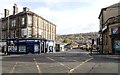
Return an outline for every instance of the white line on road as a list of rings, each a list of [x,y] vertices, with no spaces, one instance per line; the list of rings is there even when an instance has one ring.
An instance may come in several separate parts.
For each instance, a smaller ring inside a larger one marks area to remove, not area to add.
[[[19,62],[16,62],[12,69],[9,73],[13,73],[18,63]]]
[[[62,63],[55,60],[49,57],[46,57],[49,59],[57,63],[58,63],[63,66],[67,68],[67,69],[71,69],[71,68]]]
[[[67,58],[61,57],[59,58],[64,59],[65,59]]]
[[[77,66],[71,69],[70,70],[68,73],[72,73],[78,68],[85,63],[93,59],[94,58],[90,58],[88,59]]]
[[[77,62],[78,62],[80,61],[74,60],[72,61]]]
[[[39,75],[41,72],[39,65],[38,65],[36,60],[37,59],[33,58],[34,61],[38,70]]]

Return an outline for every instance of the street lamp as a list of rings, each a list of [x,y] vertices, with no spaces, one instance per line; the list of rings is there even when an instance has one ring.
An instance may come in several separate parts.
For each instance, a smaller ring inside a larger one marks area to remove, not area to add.
[[[8,20],[7,29],[8,33],[7,31],[7,41],[6,39],[7,43],[6,41],[7,45],[7,50],[6,51],[8,55],[9,45],[9,17],[8,15]]]
[[[4,14],[0,13],[1,17],[0,15],[0,33],[1,31],[0,36],[1,36],[0,39],[0,45],[2,50],[2,15]]]

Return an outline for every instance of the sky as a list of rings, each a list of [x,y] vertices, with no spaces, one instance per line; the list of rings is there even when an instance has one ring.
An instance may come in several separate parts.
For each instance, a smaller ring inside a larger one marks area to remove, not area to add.
[[[99,30],[99,21],[98,17],[100,13],[101,9],[111,5],[120,1],[118,0],[2,0],[2,2],[0,4],[0,13],[3,13],[2,17],[3,15],[4,17],[4,9],[6,9],[10,10],[10,14],[14,13],[13,12],[13,7],[14,3],[16,3],[18,7],[18,11],[20,12],[23,11],[23,7],[28,7],[30,10],[46,19],[51,22],[55,24],[56,26],[56,30],[57,34],[61,34],[59,35],[66,34],[70,34],[81,33],[94,32],[98,32]]]

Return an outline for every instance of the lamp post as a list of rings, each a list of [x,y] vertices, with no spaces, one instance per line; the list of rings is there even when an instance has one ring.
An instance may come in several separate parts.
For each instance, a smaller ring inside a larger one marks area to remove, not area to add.
[[[2,15],[4,14],[0,13],[1,17],[0,15],[0,33],[1,31],[0,36],[1,36],[0,39],[0,45],[2,50]]]
[[[7,30],[7,35],[6,33],[7,37],[7,41],[6,39],[7,43],[6,41],[7,45],[7,50],[6,48],[7,56],[9,54],[8,49],[9,51],[9,17],[8,15],[8,19]]]

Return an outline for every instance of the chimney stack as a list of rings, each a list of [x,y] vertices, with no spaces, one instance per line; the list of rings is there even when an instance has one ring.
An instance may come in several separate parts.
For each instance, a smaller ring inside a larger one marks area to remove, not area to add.
[[[13,14],[14,16],[17,12],[18,14],[18,9],[17,4],[14,4],[13,9]]]
[[[29,11],[29,8],[25,7],[23,7],[23,11]]]
[[[10,16],[9,15],[9,10],[8,9],[4,9],[4,17]]]

